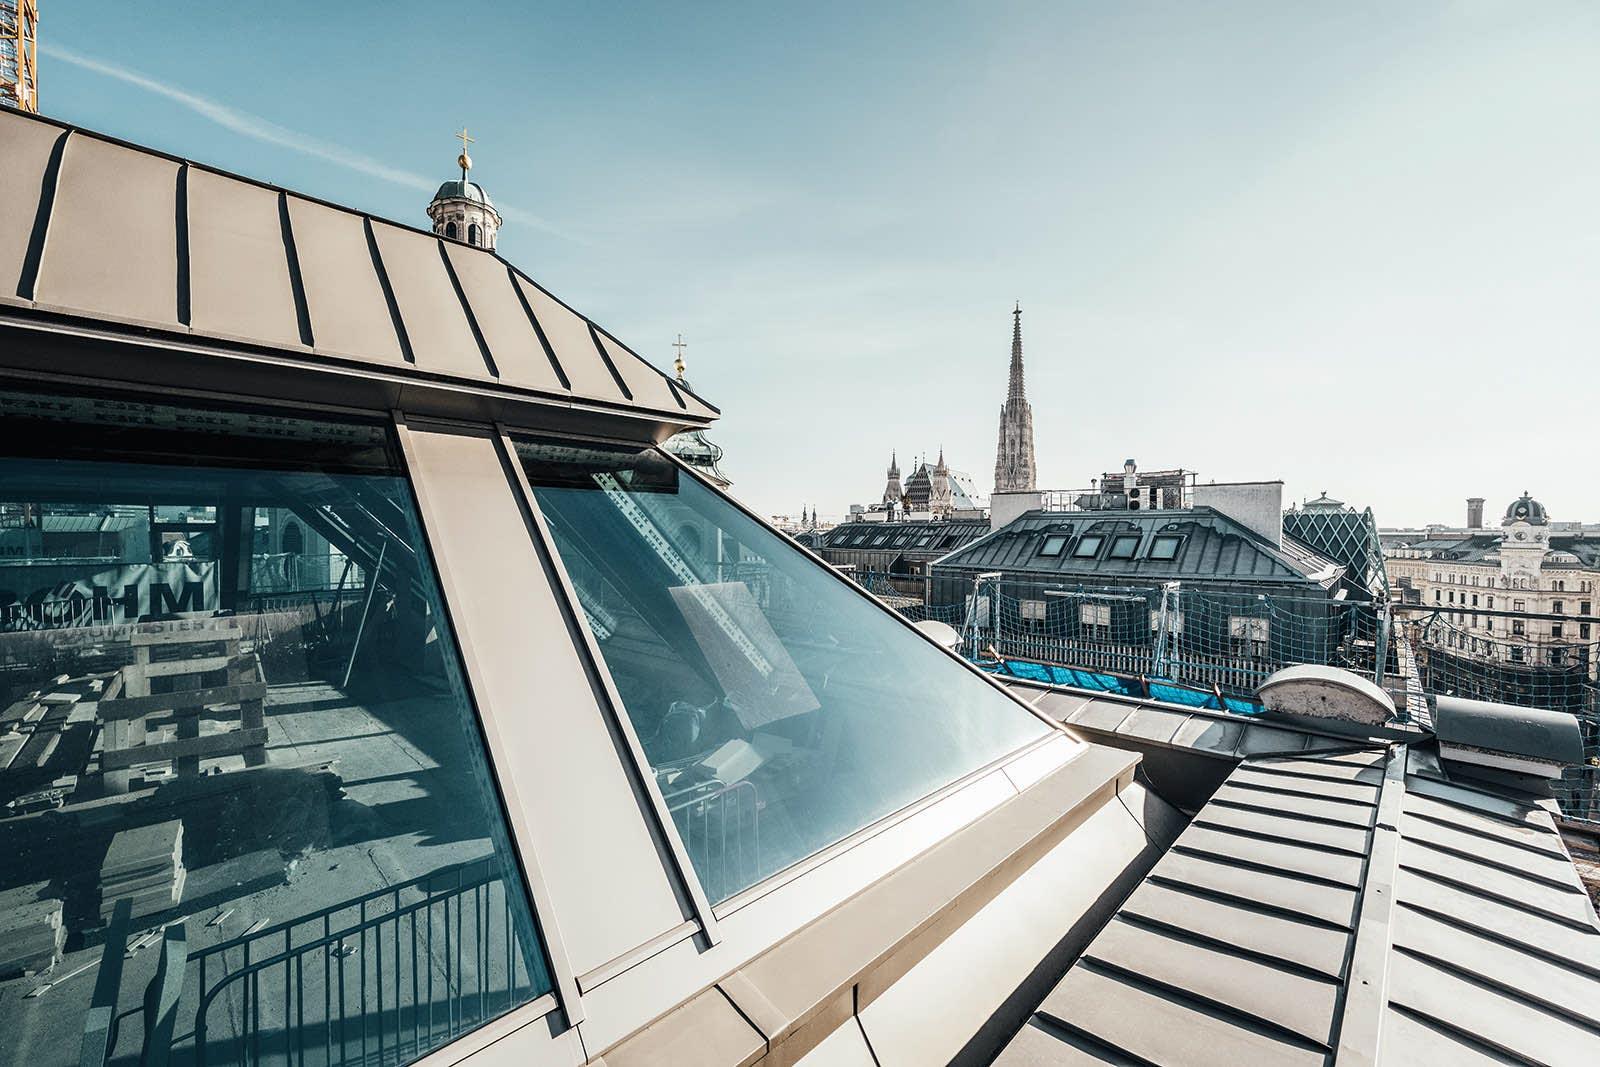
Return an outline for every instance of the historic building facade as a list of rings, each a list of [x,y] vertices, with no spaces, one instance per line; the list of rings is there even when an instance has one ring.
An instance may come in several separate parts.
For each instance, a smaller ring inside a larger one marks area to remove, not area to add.
[[[1534,666],[1573,666],[1600,637],[1595,614],[1596,591],[1600,578],[1600,540],[1580,530],[1569,534],[1552,525],[1543,504],[1525,493],[1507,507],[1500,529],[1430,530],[1418,536],[1392,531],[1384,534],[1386,567],[1396,599],[1405,604],[1438,611],[1450,627],[1449,644],[1466,656]]]
[[[1001,409],[993,492],[1031,492],[1037,489],[1037,476],[1031,406],[1026,400],[1019,304],[1014,310],[1014,325],[1007,399]]]

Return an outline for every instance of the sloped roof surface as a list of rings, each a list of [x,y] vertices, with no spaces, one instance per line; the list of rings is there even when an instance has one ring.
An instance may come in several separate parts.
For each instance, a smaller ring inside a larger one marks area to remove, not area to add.
[[[1600,1054],[1600,928],[1545,805],[1443,779],[1436,763],[1397,748],[1245,760],[1238,767],[1038,1008],[996,1063],[1010,1066],[1084,1063],[1237,1064],[1593,1063]]]
[[[835,527],[823,535],[822,543],[825,548],[886,551],[895,549],[940,554],[970,543],[988,532],[988,520],[920,520],[897,522],[848,522]],[[918,542],[926,535],[932,535],[929,543],[919,547]],[[860,535],[868,535],[860,545],[853,543]],[[887,535],[881,544],[873,544],[879,535]]]
[[[20,112],[0,110],[0,305],[267,348],[310,364],[337,362],[642,411],[687,424],[708,422],[718,412],[493,253]]]
[[[1279,549],[1213,508],[1198,507],[1184,510],[1125,510],[1074,512],[1029,511],[995,533],[941,560],[936,567],[1007,571],[1102,580],[1108,578],[1143,581],[1187,579],[1202,579],[1246,582],[1332,585],[1345,569],[1306,546],[1287,539]],[[1141,539],[1133,559],[1108,559],[1110,542],[1115,534],[1137,534]],[[1148,557],[1156,534],[1176,534],[1182,538],[1173,560],[1157,560]],[[1085,534],[1103,535],[1106,540],[1094,558],[1076,558],[1072,552]],[[1050,534],[1067,534],[1070,539],[1059,554],[1047,557],[1039,553]]]

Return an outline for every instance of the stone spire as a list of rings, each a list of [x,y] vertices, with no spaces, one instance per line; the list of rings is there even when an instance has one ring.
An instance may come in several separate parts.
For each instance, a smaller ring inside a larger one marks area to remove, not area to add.
[[[949,469],[946,464],[941,444],[937,462],[930,472],[929,510],[938,518],[947,518],[952,508],[952,494]]]
[[[1024,368],[1022,352],[1022,339],[1020,321],[1020,301],[1014,308],[1014,321],[1008,393],[1008,400],[1018,400],[1025,399],[1025,391]]]
[[[1013,311],[1014,323],[1007,398],[1001,410],[994,484],[995,492],[1036,491],[1036,467],[1031,407],[1026,400],[1020,319],[1020,302]]]
[[[897,462],[897,453],[892,451],[891,463],[887,471],[887,480],[882,502],[887,507],[893,510],[899,510],[903,504],[903,492],[900,479],[900,472]]]

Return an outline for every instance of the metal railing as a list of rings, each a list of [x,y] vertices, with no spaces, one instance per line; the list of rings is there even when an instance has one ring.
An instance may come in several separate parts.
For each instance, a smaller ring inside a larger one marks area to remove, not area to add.
[[[414,1059],[552,987],[522,907],[508,890],[493,857],[445,868],[230,940],[190,954],[184,983],[183,1012],[193,1011],[191,1029],[172,1036],[170,1060],[180,1063],[307,1067],[398,1064]],[[115,1050],[123,1020],[143,1012],[137,1007],[119,1017],[110,1045]]]
[[[714,780],[697,783],[666,795],[668,808],[709,898],[719,900],[752,884],[761,877],[759,820],[760,802],[755,785],[747,780],[729,784]]]

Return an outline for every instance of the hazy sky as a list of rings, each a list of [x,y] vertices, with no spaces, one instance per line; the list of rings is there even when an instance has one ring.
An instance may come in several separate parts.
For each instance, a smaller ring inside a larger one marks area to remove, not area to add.
[[[1383,525],[1461,520],[1467,495],[1487,496],[1492,513],[1526,486],[1560,519],[1600,520],[1596,441],[1600,393],[1600,4],[1582,3],[765,4],[215,3],[43,2],[41,22],[43,110],[70,121],[414,224],[459,150],[450,133],[469,125],[478,177],[507,212],[500,252],[665,368],[676,333],[686,335],[691,382],[726,412],[714,432],[739,495],[767,514],[817,505],[825,517],[879,497],[888,455],[938,451],[988,489],[1006,380],[1012,300],[1021,300],[1042,486],[1075,487],[1132,455],[1145,467],[1185,466],[1218,481],[1281,477],[1290,500],[1327,492],[1373,510]]]

